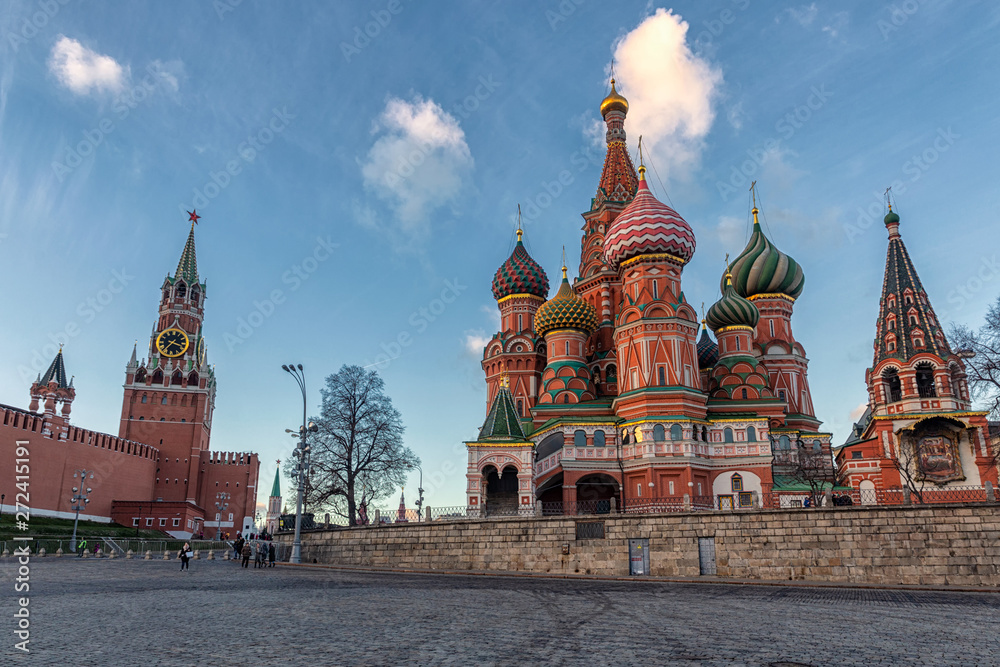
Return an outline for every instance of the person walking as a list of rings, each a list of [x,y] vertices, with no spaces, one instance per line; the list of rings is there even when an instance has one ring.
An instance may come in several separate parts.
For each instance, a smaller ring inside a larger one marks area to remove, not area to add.
[[[191,552],[189,543],[185,542],[180,552],[181,567],[181,571],[187,569],[189,572],[189,563]]]
[[[242,558],[242,567],[247,569],[251,553],[251,546],[249,542],[244,542],[241,552]]]
[[[259,540],[254,542],[255,558],[255,569],[263,566],[263,545]]]
[[[244,539],[241,534],[234,543],[233,547],[235,552],[234,559],[238,562],[241,556],[242,549],[245,543]]]
[[[275,547],[272,541],[268,545],[268,555],[269,567],[274,567],[276,554]]]
[[[78,557],[82,557],[83,553],[87,550],[87,539],[83,539],[79,542],[78,547]]]

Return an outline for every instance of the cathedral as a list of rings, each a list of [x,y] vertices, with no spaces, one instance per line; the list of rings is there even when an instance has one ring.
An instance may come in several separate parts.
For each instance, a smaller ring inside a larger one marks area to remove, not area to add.
[[[700,322],[682,287],[682,272],[696,251],[695,232],[679,213],[655,198],[647,184],[644,165],[635,169],[628,150],[624,124],[629,105],[611,80],[611,93],[600,103],[608,147],[597,190],[584,217],[579,276],[571,282],[563,265],[558,291],[549,299],[549,275],[525,248],[520,228],[512,255],[497,270],[491,287],[501,315],[501,328],[486,345],[482,362],[487,384],[487,417],[476,440],[467,442],[467,500],[469,507],[493,510],[534,508],[536,502],[619,504],[627,508],[656,501],[691,507],[730,509],[760,507],[788,491],[786,506],[802,499],[802,477],[795,474],[798,457],[804,452],[831,460],[830,433],[822,432],[810,396],[807,353],[792,333],[793,307],[805,288],[802,267],[765,237],[754,204],[752,237],[720,277],[721,296]]]
[[[62,348],[46,372],[31,385],[29,410],[0,405],[0,450],[30,458],[31,514],[72,519],[76,513],[72,499],[79,488],[90,489],[79,518],[159,530],[184,539],[202,533],[209,539],[223,532],[237,533],[253,524],[260,461],[255,453],[213,452],[209,448],[216,392],[216,376],[208,360],[203,328],[207,284],[199,278],[195,244],[195,224],[199,216],[191,212],[191,228],[175,272],[161,284],[158,313],[151,332],[147,355],[140,359],[136,345],[125,368],[124,391],[118,436],[96,432],[70,424],[71,404],[77,394],[71,377],[68,381]],[[13,466],[0,479],[5,488],[15,488]],[[2,507],[13,512],[13,504]]]

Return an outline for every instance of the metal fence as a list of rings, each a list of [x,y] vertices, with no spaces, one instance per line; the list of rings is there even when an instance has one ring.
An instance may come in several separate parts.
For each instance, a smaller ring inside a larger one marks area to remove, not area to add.
[[[827,493],[804,490],[788,491],[772,491],[761,496],[759,507],[765,509],[778,509],[817,506],[886,506],[997,502],[997,491],[990,486],[978,487],[974,486],[934,487],[918,486],[914,489],[906,488],[874,489],[851,489]]]

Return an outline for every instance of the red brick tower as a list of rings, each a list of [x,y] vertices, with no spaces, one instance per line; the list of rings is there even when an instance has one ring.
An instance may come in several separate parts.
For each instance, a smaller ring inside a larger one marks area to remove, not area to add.
[[[611,79],[611,93],[602,102],[600,110],[607,127],[606,136],[607,152],[597,192],[591,203],[591,210],[583,214],[584,221],[579,276],[573,285],[576,292],[597,311],[599,327],[588,339],[585,352],[591,365],[598,395],[612,396],[618,393],[617,379],[618,375],[615,359],[614,325],[621,296],[621,283],[617,272],[608,266],[604,258],[604,240],[614,221],[637,192],[639,179],[628,153],[624,123],[628,108],[628,101],[616,91],[615,79]]]
[[[161,457],[152,500],[199,502],[200,459],[209,446],[216,387],[214,373],[207,363],[206,344],[201,335],[207,285],[199,281],[195,249],[194,222],[191,229],[174,275],[166,278],[161,287],[159,314],[150,339],[148,360],[140,364],[134,350],[127,366],[121,423],[119,433],[121,437],[148,443],[160,449]]]
[[[40,375],[32,385],[30,389],[31,402],[29,408],[30,412],[38,412],[40,401],[44,406],[44,415],[47,420],[46,433],[59,439],[64,439],[68,428],[71,405],[75,395],[72,379],[67,380],[62,350],[61,346],[59,351],[44,375]],[[56,408],[61,405],[60,413],[57,417]],[[54,428],[57,432],[53,433]]]
[[[519,418],[530,418],[530,410],[538,400],[540,374],[545,366],[545,341],[533,331],[535,314],[548,295],[549,283],[546,273],[530,256],[522,241],[523,231],[518,228],[516,246],[509,258],[498,268],[493,281],[492,290],[501,314],[501,329],[486,346],[482,363],[487,383],[487,408],[491,407],[505,377]]]
[[[903,483],[902,476],[908,474],[919,483],[940,486],[998,484],[998,469],[990,453],[986,412],[972,410],[963,360],[951,349],[899,232],[900,217],[890,207],[885,219],[889,240],[874,348],[873,366],[866,371],[870,405],[850,440],[838,452],[838,463],[849,470],[851,486],[864,489],[900,487]]]

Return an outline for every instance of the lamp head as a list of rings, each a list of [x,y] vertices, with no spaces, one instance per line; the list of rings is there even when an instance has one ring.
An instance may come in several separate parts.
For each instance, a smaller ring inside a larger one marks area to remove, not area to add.
[[[302,364],[298,364],[299,365],[297,367],[300,372],[301,370],[302,372],[303,368]]]
[[[282,365],[281,367],[284,371],[289,372],[290,372],[290,370],[287,365]]]

